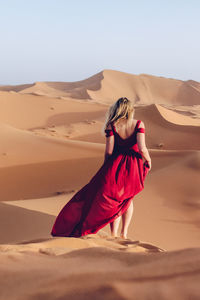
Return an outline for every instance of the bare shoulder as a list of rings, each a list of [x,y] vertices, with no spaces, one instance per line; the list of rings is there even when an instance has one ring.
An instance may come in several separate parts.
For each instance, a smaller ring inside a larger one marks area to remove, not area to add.
[[[136,125],[138,121],[140,122],[138,128],[145,128],[144,122],[141,120],[134,119],[134,125]]]

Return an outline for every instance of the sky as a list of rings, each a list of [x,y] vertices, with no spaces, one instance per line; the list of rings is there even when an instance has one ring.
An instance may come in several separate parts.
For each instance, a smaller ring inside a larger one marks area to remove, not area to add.
[[[200,40],[199,36],[200,28],[200,0],[87,0],[0,0],[0,84],[11,84],[32,83],[38,81],[77,81],[85,79],[105,69],[110,69],[135,74],[147,74],[183,80],[193,80],[200,81]]]

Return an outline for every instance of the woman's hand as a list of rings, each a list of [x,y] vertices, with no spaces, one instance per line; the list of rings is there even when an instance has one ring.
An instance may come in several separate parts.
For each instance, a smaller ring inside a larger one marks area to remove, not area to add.
[[[148,165],[149,167],[149,171],[151,168],[151,160],[145,160],[145,161]]]

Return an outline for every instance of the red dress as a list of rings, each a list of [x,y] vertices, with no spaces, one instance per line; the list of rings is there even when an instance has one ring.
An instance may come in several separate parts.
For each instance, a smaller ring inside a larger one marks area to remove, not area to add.
[[[62,209],[58,215],[53,226],[51,234],[53,236],[78,237],[89,234],[94,234],[116,218],[122,215],[128,208],[134,196],[144,188],[144,180],[149,170],[148,162],[143,162],[142,157],[139,151],[136,138],[137,132],[144,132],[144,128],[138,128],[141,121],[138,120],[132,135],[125,139],[121,138],[116,131],[113,123],[112,126],[112,130],[105,130],[106,136],[114,135],[115,139],[113,153],[103,164],[97,172],[87,184],[80,189]]]

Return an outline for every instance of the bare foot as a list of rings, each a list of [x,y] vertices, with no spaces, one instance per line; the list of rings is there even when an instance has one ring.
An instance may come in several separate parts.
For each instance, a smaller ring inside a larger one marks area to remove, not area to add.
[[[123,233],[121,233],[120,236],[121,238],[126,239],[127,239],[127,235]]]
[[[113,233],[111,233],[111,237],[116,238],[118,237],[118,235]]]

